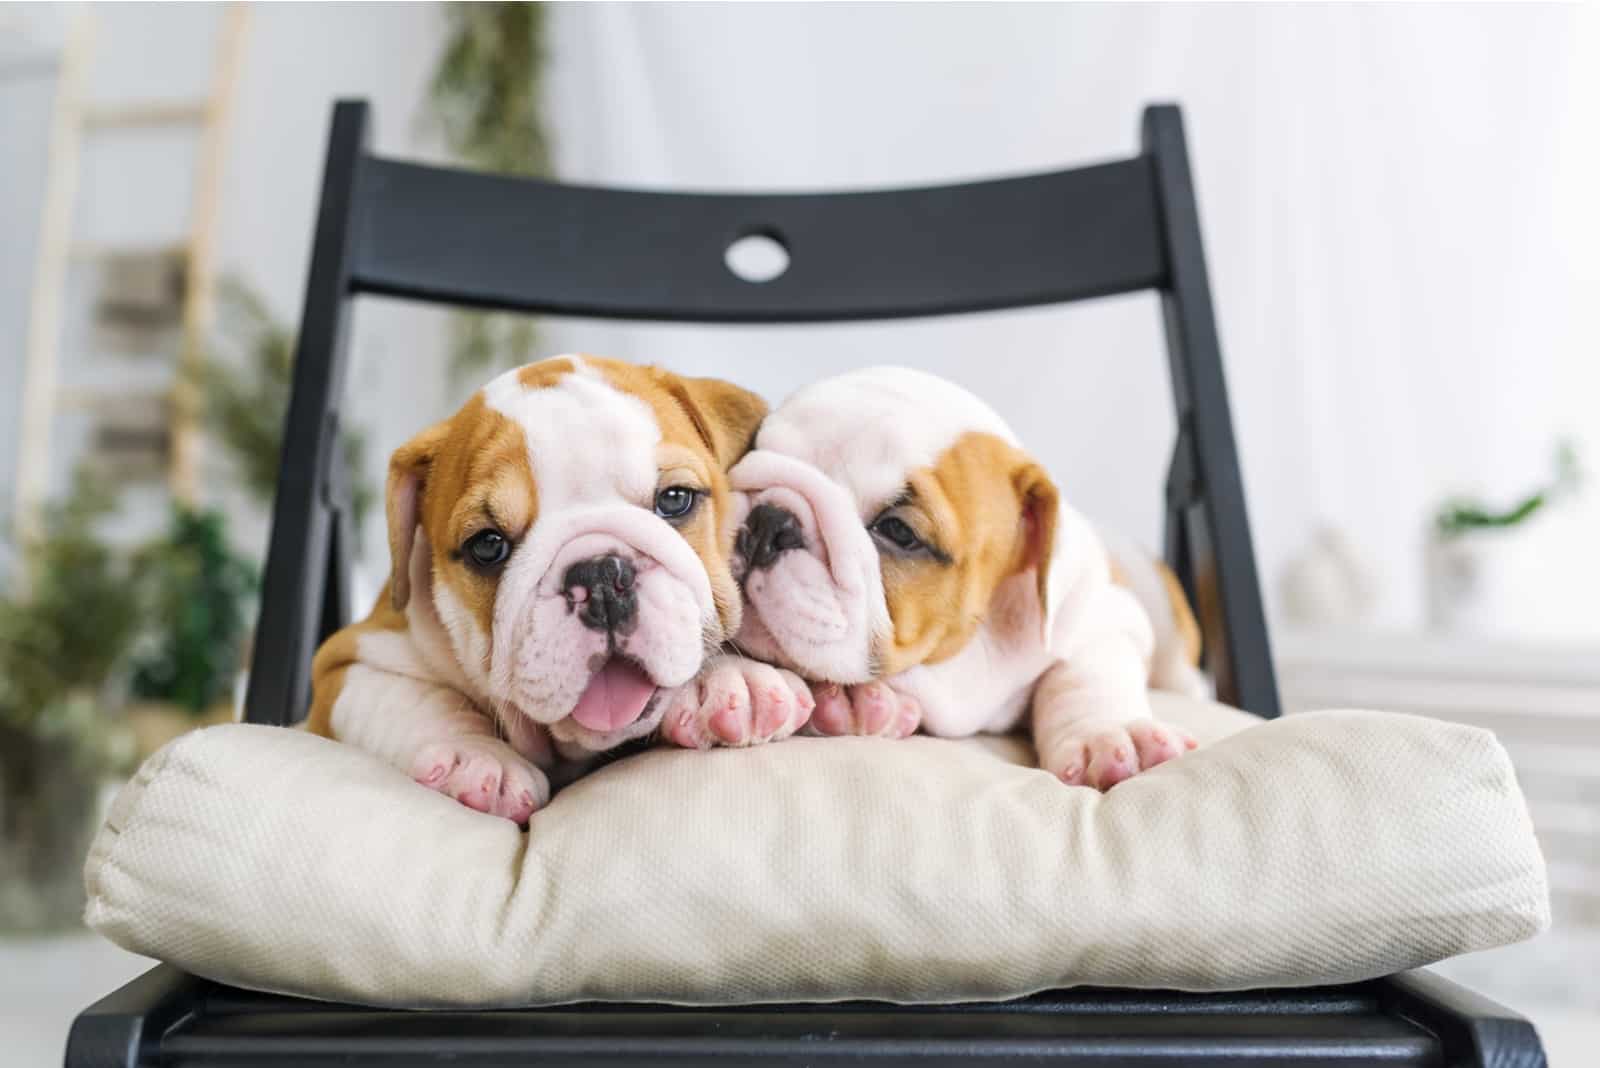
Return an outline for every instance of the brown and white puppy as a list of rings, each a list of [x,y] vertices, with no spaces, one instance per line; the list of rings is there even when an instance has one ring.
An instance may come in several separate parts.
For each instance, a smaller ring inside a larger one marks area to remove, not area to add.
[[[1143,556],[1126,562],[1138,581],[1118,583],[1102,541],[1088,522],[1063,502],[1054,483],[991,408],[951,382],[903,368],[875,368],[834,377],[800,390],[764,421],[754,448],[729,475],[751,508],[737,544],[747,611],[737,641],[742,650],[813,679],[814,731],[902,737],[920,728],[941,737],[1007,731],[1028,714],[1041,765],[1066,782],[1106,788],[1193,746],[1187,736],[1151,718],[1148,685],[1199,692],[1197,631],[1180,594],[1174,611],[1167,599],[1172,588]],[[1155,610],[1155,623],[1137,595],[1142,590]]]
[[[550,797],[546,771],[560,759],[579,761],[655,730],[670,713],[678,736],[716,735],[711,721],[759,722],[782,734],[804,723],[811,700],[798,680],[763,665],[726,659],[702,673],[707,653],[736,632],[742,606],[729,566],[735,525],[725,470],[744,453],[767,407],[759,397],[728,383],[587,356],[563,356],[532,364],[496,378],[451,416],[395,451],[386,488],[392,575],[370,616],[327,639],[314,660],[310,730],[367,748],[424,784],[478,810],[523,822]]]

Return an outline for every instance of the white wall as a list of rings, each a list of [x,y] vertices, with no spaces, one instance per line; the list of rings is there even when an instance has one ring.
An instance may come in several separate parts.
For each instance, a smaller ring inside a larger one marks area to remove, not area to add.
[[[1132,151],[1139,108],[1149,100],[1178,100],[1185,106],[1259,553],[1270,581],[1323,520],[1344,526],[1387,576],[1382,622],[1419,623],[1421,533],[1429,506],[1457,488],[1510,496],[1544,475],[1557,433],[1584,435],[1590,458],[1600,457],[1594,256],[1600,56],[1592,16],[1578,7],[1209,5],[674,5],[572,6],[558,14],[553,95],[561,165],[570,180],[713,189],[862,187],[944,181],[1078,164]],[[915,363],[954,376],[986,394],[1056,467],[1068,492],[1096,513],[1153,536],[1158,506],[1158,472],[1171,430],[1151,302],[1122,298],[1079,309],[901,326],[762,331],[582,326],[559,335],[569,344],[709,369],[731,368],[777,397],[810,376],[864,361]],[[1569,512],[1529,532],[1528,585],[1495,608],[1523,633],[1600,636],[1589,605],[1600,591],[1600,511],[1591,492],[1585,513]]]
[[[286,323],[299,318],[332,101],[347,96],[367,98],[376,110],[375,148],[394,155],[425,155],[429,139],[416,114],[442,33],[437,4],[332,4],[251,6],[222,175],[216,230],[216,267],[251,282]],[[74,241],[145,245],[181,240],[188,226],[196,141],[192,130],[171,128],[85,134]],[[94,4],[95,43],[86,92],[90,102],[124,103],[201,97],[211,82],[221,13],[219,4]],[[369,476],[381,482],[385,451],[422,421],[444,387],[437,314],[391,302],[360,304],[356,315],[349,417],[376,438]],[[36,215],[43,174],[43,137],[53,90],[53,70],[41,77],[0,84],[0,163],[20,180],[0,183],[0,218],[10,227]],[[18,227],[19,242],[0,248],[0,337],[0,388],[19,374],[33,264],[31,234]],[[133,367],[127,359],[86,355],[87,292],[77,266],[69,280],[69,312],[62,339],[64,383],[158,375],[161,367]],[[75,4],[15,8],[11,28],[46,56],[59,49]],[[265,517],[228,488],[225,462],[213,451],[206,493],[234,513],[238,540],[253,550],[265,542]],[[164,521],[165,497],[153,487],[125,494],[123,532],[147,531]],[[83,417],[66,414],[57,421],[53,477],[62,487],[88,428]],[[14,434],[0,432],[0,479],[9,505]],[[4,388],[0,416],[9,430],[12,388]]]
[[[1431,503],[1456,488],[1509,496],[1540,476],[1557,433],[1583,435],[1593,467],[1600,464],[1594,404],[1600,393],[1594,247],[1600,54],[1593,13],[1577,7],[1166,5],[554,5],[549,113],[568,180],[693,189],[851,188],[957,180],[1078,164],[1133,151],[1139,107],[1166,98],[1185,105],[1259,553],[1269,583],[1324,520],[1343,525],[1388,577],[1381,622],[1419,623],[1421,529]],[[808,378],[865,361],[914,363],[949,374],[987,395],[1055,469],[1069,495],[1091,511],[1153,540],[1171,426],[1154,301],[1132,296],[1079,307],[906,324],[766,329],[547,323],[545,342],[740,377],[777,399]],[[219,220],[219,262],[255,281],[286,319],[298,316],[330,101],[343,94],[374,101],[379,151],[412,156],[434,151],[417,114],[441,29],[437,5],[253,5]],[[351,415],[373,431],[375,480],[388,450],[459,399],[441,375],[439,312],[368,300],[357,313]],[[1505,625],[1526,633],[1600,637],[1587,605],[1600,590],[1600,489],[1586,503],[1524,538],[1527,579],[1496,607]],[[123,97],[204,85],[217,13],[211,6],[105,5],[98,92]],[[123,197],[106,218],[119,226],[156,220],[154,201]],[[382,567],[383,537],[374,521],[364,533],[369,562]],[[132,189],[139,171],[106,164],[113,185]]]
[[[254,281],[287,322],[298,322],[320,189],[323,156],[333,100],[350,97],[367,98],[374,111],[373,149],[383,154],[424,157],[428,140],[418,112],[443,31],[438,4],[252,4],[250,35],[241,79],[220,220],[219,266]],[[369,434],[368,478],[381,487],[388,452],[435,415],[445,388],[440,316],[432,310],[390,301],[364,300],[356,304],[346,420]],[[387,551],[380,511],[363,535],[368,566],[386,570]]]

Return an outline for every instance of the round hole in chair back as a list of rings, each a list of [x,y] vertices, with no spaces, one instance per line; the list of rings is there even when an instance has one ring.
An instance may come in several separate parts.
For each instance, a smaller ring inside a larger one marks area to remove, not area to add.
[[[751,283],[766,283],[782,275],[788,268],[790,259],[788,250],[779,233],[769,227],[751,230],[731,243],[724,253],[724,263],[734,276]]]

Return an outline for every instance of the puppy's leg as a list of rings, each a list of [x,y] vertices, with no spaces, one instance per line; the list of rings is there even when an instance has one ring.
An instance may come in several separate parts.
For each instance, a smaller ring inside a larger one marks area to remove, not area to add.
[[[1039,679],[1032,698],[1032,730],[1040,766],[1067,783],[1105,790],[1135,774],[1180,755],[1197,744],[1186,733],[1151,718],[1143,654],[1125,635],[1109,632],[1075,650],[1071,658],[1056,661]]]
[[[812,729],[819,734],[831,736],[847,735],[903,738],[915,733],[922,721],[922,706],[916,698],[895,689],[890,681],[878,680],[869,683],[843,686],[831,682],[813,685],[816,707],[812,716]]]
[[[663,738],[684,748],[707,748],[718,745],[741,746],[764,743],[787,737],[804,726],[811,717],[814,704],[809,686],[794,673],[737,655],[722,655],[709,660],[695,679],[662,698],[669,702],[660,727]]]
[[[550,799],[549,779],[532,761],[551,763],[550,743],[542,728],[527,724],[510,731],[511,742],[498,738],[494,724],[463,695],[447,687],[356,663],[346,668],[339,692],[331,707],[332,736],[372,752],[428,788],[450,796],[472,809],[523,824]]]

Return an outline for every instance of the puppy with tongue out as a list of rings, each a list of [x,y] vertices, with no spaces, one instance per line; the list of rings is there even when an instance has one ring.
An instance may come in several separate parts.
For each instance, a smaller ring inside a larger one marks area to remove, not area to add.
[[[731,384],[588,356],[563,356],[533,364],[496,378],[448,419],[422,432],[393,454],[386,503],[393,570],[370,616],[330,637],[315,657],[309,730],[369,749],[427,786],[480,811],[523,822],[549,798],[551,772],[572,773],[599,753],[654,732],[681,745],[746,744],[784,736],[804,725],[812,708],[809,692],[796,676],[739,657],[706,658],[740,627],[740,595],[729,569],[736,517],[724,472],[745,452],[767,408],[760,398]]]

